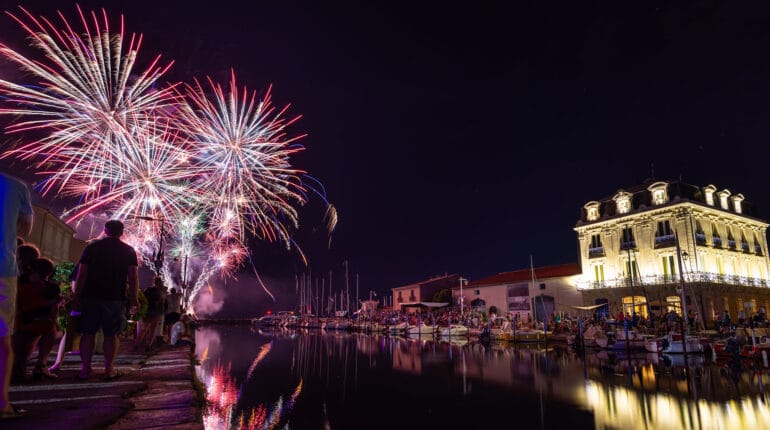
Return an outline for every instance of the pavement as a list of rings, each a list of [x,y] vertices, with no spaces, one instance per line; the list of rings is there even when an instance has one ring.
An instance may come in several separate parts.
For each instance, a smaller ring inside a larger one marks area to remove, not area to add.
[[[203,429],[200,413],[200,402],[193,386],[193,365],[190,347],[163,346],[148,354],[139,354],[131,351],[131,341],[123,341],[114,366],[124,374],[120,377],[109,381],[102,380],[104,372],[103,355],[94,355],[92,376],[86,381],[77,380],[81,362],[79,355],[68,355],[57,373],[59,378],[51,380],[28,381],[20,385],[11,385],[10,396],[12,405],[28,410],[20,417],[0,421],[0,429],[143,429],[161,428],[166,429]],[[55,361],[52,355],[49,364]],[[32,369],[28,366],[28,376]]]

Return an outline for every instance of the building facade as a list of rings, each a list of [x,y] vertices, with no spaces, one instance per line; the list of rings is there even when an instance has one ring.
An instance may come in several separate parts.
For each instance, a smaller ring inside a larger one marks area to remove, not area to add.
[[[543,312],[549,317],[554,313],[575,314],[576,310],[572,306],[582,305],[582,298],[576,287],[581,275],[581,267],[576,263],[534,268],[534,280],[532,268],[501,273],[473,281],[463,286],[461,295],[459,285],[452,288],[453,302],[458,307],[462,296],[464,309],[480,309],[486,312],[494,312],[499,316],[516,315],[523,320],[531,318],[541,320]]]
[[[698,312],[707,323],[727,309],[734,321],[742,312],[748,315],[770,306],[770,292],[768,251],[766,235],[767,223],[755,217],[751,206],[741,194],[733,194],[727,189],[718,190],[714,185],[700,187],[677,181],[650,181],[639,186],[618,191],[611,197],[586,203],[576,227],[580,258],[583,274],[577,285],[587,305],[607,303],[609,312],[615,314],[619,312],[658,315],[673,310],[681,314],[683,295],[687,311]]]
[[[75,231],[55,215],[48,209],[37,205],[33,205],[33,214],[34,214],[32,231],[28,236],[24,237],[25,241],[35,244],[39,249],[43,257],[49,258],[56,264],[68,261],[76,262],[79,261],[80,255],[85,247],[85,242],[74,237]]]
[[[403,303],[428,302],[432,301],[435,294],[444,289],[450,289],[454,286],[458,286],[461,278],[459,274],[453,274],[435,277],[415,283],[395,288],[392,289],[393,299],[393,308],[398,310]]]

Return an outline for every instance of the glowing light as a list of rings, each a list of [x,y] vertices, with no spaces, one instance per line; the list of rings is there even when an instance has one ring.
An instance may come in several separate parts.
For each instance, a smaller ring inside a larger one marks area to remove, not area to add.
[[[143,36],[126,32],[122,15],[117,26],[113,26],[105,10],[89,12],[77,7],[78,20],[71,24],[61,12],[55,20],[37,17],[20,7],[17,14],[7,13],[26,32],[37,57],[28,57],[0,42],[0,56],[26,72],[30,82],[14,82],[0,79],[1,113],[13,117],[7,131],[30,140],[2,152],[0,158],[12,157],[30,162],[44,178],[38,185],[42,193],[77,198],[78,204],[66,211],[67,222],[80,222],[88,215],[103,214],[108,218],[145,221],[128,223],[125,237],[142,255],[142,259],[153,271],[162,233],[175,256],[185,258],[185,283],[193,273],[198,276],[188,297],[188,306],[216,273],[229,276],[250,257],[246,241],[250,237],[295,247],[290,232],[298,227],[297,207],[306,203],[308,190],[324,195],[302,183],[305,172],[293,167],[289,158],[305,148],[296,143],[303,135],[290,136],[287,130],[300,116],[286,118],[289,106],[275,108],[270,89],[260,96],[237,85],[234,71],[226,89],[208,78],[205,85],[196,80],[193,85],[161,84],[173,62],[162,62],[160,56],[138,62]],[[331,232],[337,224],[336,210],[329,204],[326,222]],[[173,282],[167,259],[163,266],[167,282]],[[297,248],[306,265],[305,255]]]

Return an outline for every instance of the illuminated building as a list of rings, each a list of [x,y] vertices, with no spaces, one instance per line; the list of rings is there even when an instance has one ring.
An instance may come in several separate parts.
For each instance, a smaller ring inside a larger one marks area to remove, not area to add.
[[[578,238],[580,258],[583,274],[577,285],[583,296],[585,304],[609,303],[609,312],[615,314],[622,310],[630,314],[634,310],[643,317],[650,311],[657,315],[670,310],[681,312],[680,278],[684,272],[686,308],[695,312],[702,310],[707,323],[727,309],[734,322],[742,310],[748,315],[762,308],[767,309],[770,299],[766,233],[767,223],[755,217],[751,206],[741,194],[734,194],[726,189],[719,190],[713,185],[698,187],[678,181],[658,181],[623,190],[601,200],[588,202],[583,207],[582,215],[575,228]],[[681,265],[677,253],[677,237],[681,251]]]
[[[33,225],[31,233],[24,240],[36,245],[40,251],[42,256],[49,258],[56,264],[66,261],[78,262],[85,245],[85,242],[74,237],[75,230],[68,225],[48,209],[37,205],[33,205]]]
[[[397,310],[401,304],[425,301],[432,301],[436,293],[446,289],[450,289],[454,286],[459,285],[460,279],[460,275],[456,274],[439,276],[411,284],[398,287],[392,288],[393,306]]]
[[[464,304],[467,309],[492,310],[499,316],[516,315],[523,320],[530,318],[542,320],[542,308],[549,317],[554,313],[576,314],[576,310],[572,306],[582,304],[580,293],[576,290],[576,284],[581,275],[581,267],[575,263],[559,265],[535,268],[533,281],[533,270],[528,268],[514,271],[504,272],[472,281],[463,287]],[[453,301],[459,307],[460,287],[452,287]]]

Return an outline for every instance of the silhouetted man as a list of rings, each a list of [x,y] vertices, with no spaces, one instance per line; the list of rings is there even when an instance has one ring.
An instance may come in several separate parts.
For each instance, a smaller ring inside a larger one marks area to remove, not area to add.
[[[113,379],[121,375],[112,367],[119,345],[118,336],[125,327],[125,306],[127,298],[133,314],[138,306],[138,264],[135,250],[129,245],[119,240],[123,233],[123,224],[116,220],[106,222],[104,230],[105,237],[95,241],[86,246],[80,259],[75,291],[75,296],[80,306],[82,314],[82,335],[80,347],[82,363],[81,371],[78,377],[87,380],[91,371],[91,364],[95,343],[95,333],[102,328],[104,338],[105,379]],[[128,297],[126,286],[128,282]]]
[[[3,384],[0,393],[0,417],[10,417],[16,414],[9,402],[9,388],[13,359],[11,340],[16,302],[18,268],[16,259],[17,239],[18,235],[28,235],[31,231],[33,215],[29,192],[27,188],[22,182],[0,173],[0,206],[2,210],[2,216],[0,220],[0,375]]]

